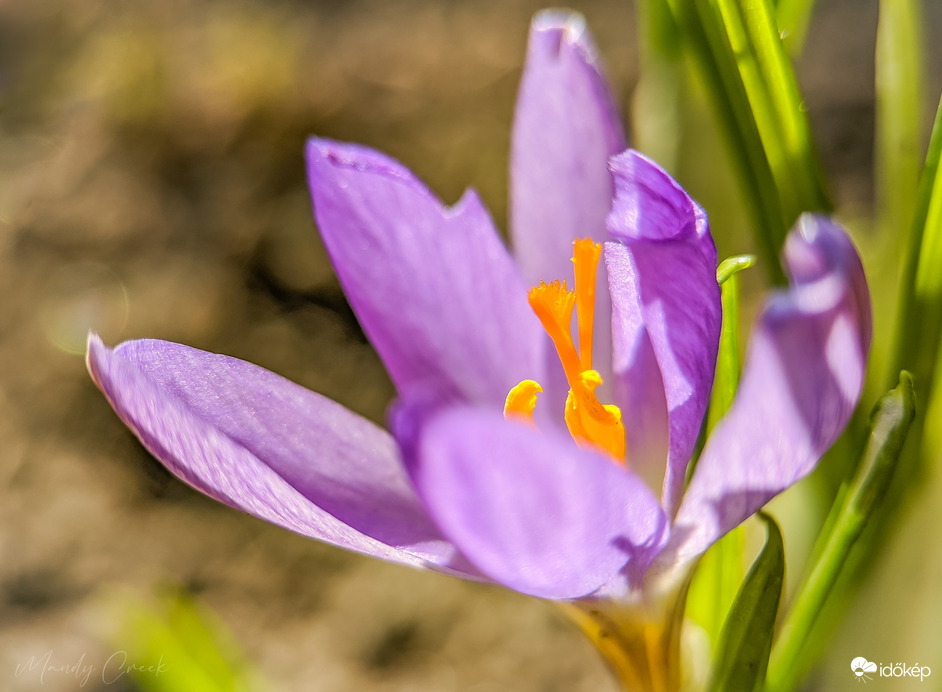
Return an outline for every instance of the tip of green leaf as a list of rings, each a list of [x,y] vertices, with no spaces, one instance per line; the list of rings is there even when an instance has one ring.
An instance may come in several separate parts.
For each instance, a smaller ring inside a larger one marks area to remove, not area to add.
[[[737,273],[752,266],[756,263],[756,257],[753,255],[739,255],[724,259],[718,266],[716,275],[718,284],[722,285],[730,278]]]

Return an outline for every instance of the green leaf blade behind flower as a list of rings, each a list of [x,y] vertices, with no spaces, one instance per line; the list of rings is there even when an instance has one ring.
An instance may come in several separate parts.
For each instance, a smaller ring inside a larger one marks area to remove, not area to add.
[[[942,155],[942,100],[940,100],[919,187],[914,216],[909,239],[910,243],[900,285],[900,301],[894,335],[895,343],[890,365],[893,373],[905,368],[911,371],[918,390],[927,389],[932,381],[942,327],[942,265],[942,177],[939,173],[939,166]]]
[[[704,90],[709,97],[721,131],[727,143],[733,166],[744,189],[743,198],[749,214],[764,267],[773,284],[785,284],[785,278],[778,261],[778,253],[786,232],[775,180],[764,152],[758,128],[736,66],[736,60],[718,12],[714,5],[696,0],[667,0],[687,54],[688,65],[703,84]]]
[[[737,61],[738,68],[780,196],[784,225],[789,228],[801,212],[812,210],[827,210],[830,206],[811,136],[809,123],[804,110],[796,79],[779,33],[776,17],[768,0],[716,0]]]
[[[733,601],[737,589],[744,576],[743,554],[745,540],[743,527],[737,527],[711,547],[700,560],[689,592],[687,614],[702,627],[714,645],[718,640],[723,622]],[[750,254],[726,258],[717,268],[717,280],[721,287],[722,327],[716,369],[707,420],[707,432],[711,431],[730,407],[739,383],[741,368],[739,353],[739,318],[740,284],[738,273],[754,265],[756,258]],[[696,463],[692,463],[687,477],[692,474]]]
[[[819,539],[822,546],[804,581],[798,590],[775,647],[769,669],[768,692],[788,692],[796,688],[801,675],[807,670],[806,654],[808,641],[815,638],[815,624],[857,542],[872,516],[878,512],[897,467],[907,435],[915,415],[915,399],[912,377],[903,370],[898,386],[879,399],[871,416],[870,433],[863,458],[849,486],[841,496],[843,500],[829,531]]]
[[[774,520],[766,515],[759,515],[767,523],[768,535],[766,544],[747,575],[725,622],[708,687],[709,692],[723,692],[731,690],[750,692],[761,690],[763,686],[771,648],[775,622],[784,581],[785,562],[784,547],[780,530]]]
[[[895,238],[904,238],[912,223],[917,196],[922,150],[922,99],[923,95],[921,14],[921,0],[881,0],[877,38],[875,66],[876,78],[876,187],[880,210],[880,224],[883,231]]]
[[[751,213],[764,264],[774,283],[784,283],[777,257],[788,228],[803,211],[830,211],[830,204],[797,82],[779,32],[775,14],[769,0],[670,0],[670,5],[694,66],[703,81],[729,145]]]
[[[721,263],[717,270],[717,280],[721,287],[722,325],[716,368],[707,422],[707,432],[712,431],[716,424],[729,409],[736,391],[741,373],[739,327],[740,283],[738,273],[754,265],[756,257],[749,255],[729,257]]]
[[[803,48],[808,26],[815,4],[815,0],[778,0],[775,4],[777,23],[782,35],[783,42],[789,54],[796,56],[800,55]]]

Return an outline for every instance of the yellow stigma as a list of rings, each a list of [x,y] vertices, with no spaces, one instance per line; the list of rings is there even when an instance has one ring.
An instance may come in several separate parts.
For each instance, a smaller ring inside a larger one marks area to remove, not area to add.
[[[566,405],[565,420],[571,435],[579,443],[602,450],[621,463],[625,461],[625,436],[620,410],[616,405],[602,405],[595,396],[595,390],[602,382],[599,373],[592,368],[592,337],[594,326],[595,289],[598,263],[601,255],[602,246],[588,239],[575,240],[573,257],[575,281],[575,291],[568,290],[565,281],[542,282],[529,291],[529,303],[555,345],[570,387]],[[524,380],[513,388],[507,396],[504,411],[505,418],[532,421],[537,393],[543,391],[539,384],[532,380]],[[578,350],[572,338],[571,322],[574,308],[578,323]]]

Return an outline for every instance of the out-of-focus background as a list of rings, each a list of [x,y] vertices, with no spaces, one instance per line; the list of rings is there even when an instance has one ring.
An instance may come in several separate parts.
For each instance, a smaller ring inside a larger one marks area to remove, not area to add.
[[[75,672],[23,670],[24,663],[49,653],[52,666],[100,665],[121,646],[114,594],[145,593],[162,584],[180,585],[212,610],[271,690],[614,690],[603,664],[578,632],[550,605],[515,594],[369,560],[314,543],[211,502],[170,477],[122,426],[86,375],[82,359],[86,332],[92,327],[109,343],[148,335],[252,360],[381,422],[394,390],[344,301],[312,222],[302,160],[303,141],[311,133],[369,144],[403,160],[448,203],[474,185],[505,231],[508,133],[530,16],[542,6],[534,0],[140,0],[43,0],[0,4],[0,690],[135,690],[128,676],[106,685],[96,671],[85,684]],[[818,0],[798,74],[838,210],[865,234],[872,209],[873,61],[877,0]],[[752,247],[717,138],[689,136],[680,177],[710,213],[722,257]],[[596,37],[628,127],[632,126],[631,99],[639,77],[635,8],[628,0],[574,2]],[[942,11],[927,2],[929,100],[942,89]]]

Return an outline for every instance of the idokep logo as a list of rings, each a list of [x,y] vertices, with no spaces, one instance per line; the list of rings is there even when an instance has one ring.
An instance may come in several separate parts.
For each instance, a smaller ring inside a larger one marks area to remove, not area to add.
[[[873,679],[874,673],[881,677],[901,678],[906,677],[918,678],[920,682],[931,675],[931,669],[927,666],[921,666],[917,663],[912,665],[898,662],[885,665],[881,663],[873,663],[862,657],[857,657],[851,661],[851,668],[858,682],[866,682]]]
[[[851,663],[851,668],[855,675],[858,682],[863,682],[865,683],[873,678],[869,674],[877,672],[877,665],[862,657],[856,657]]]

